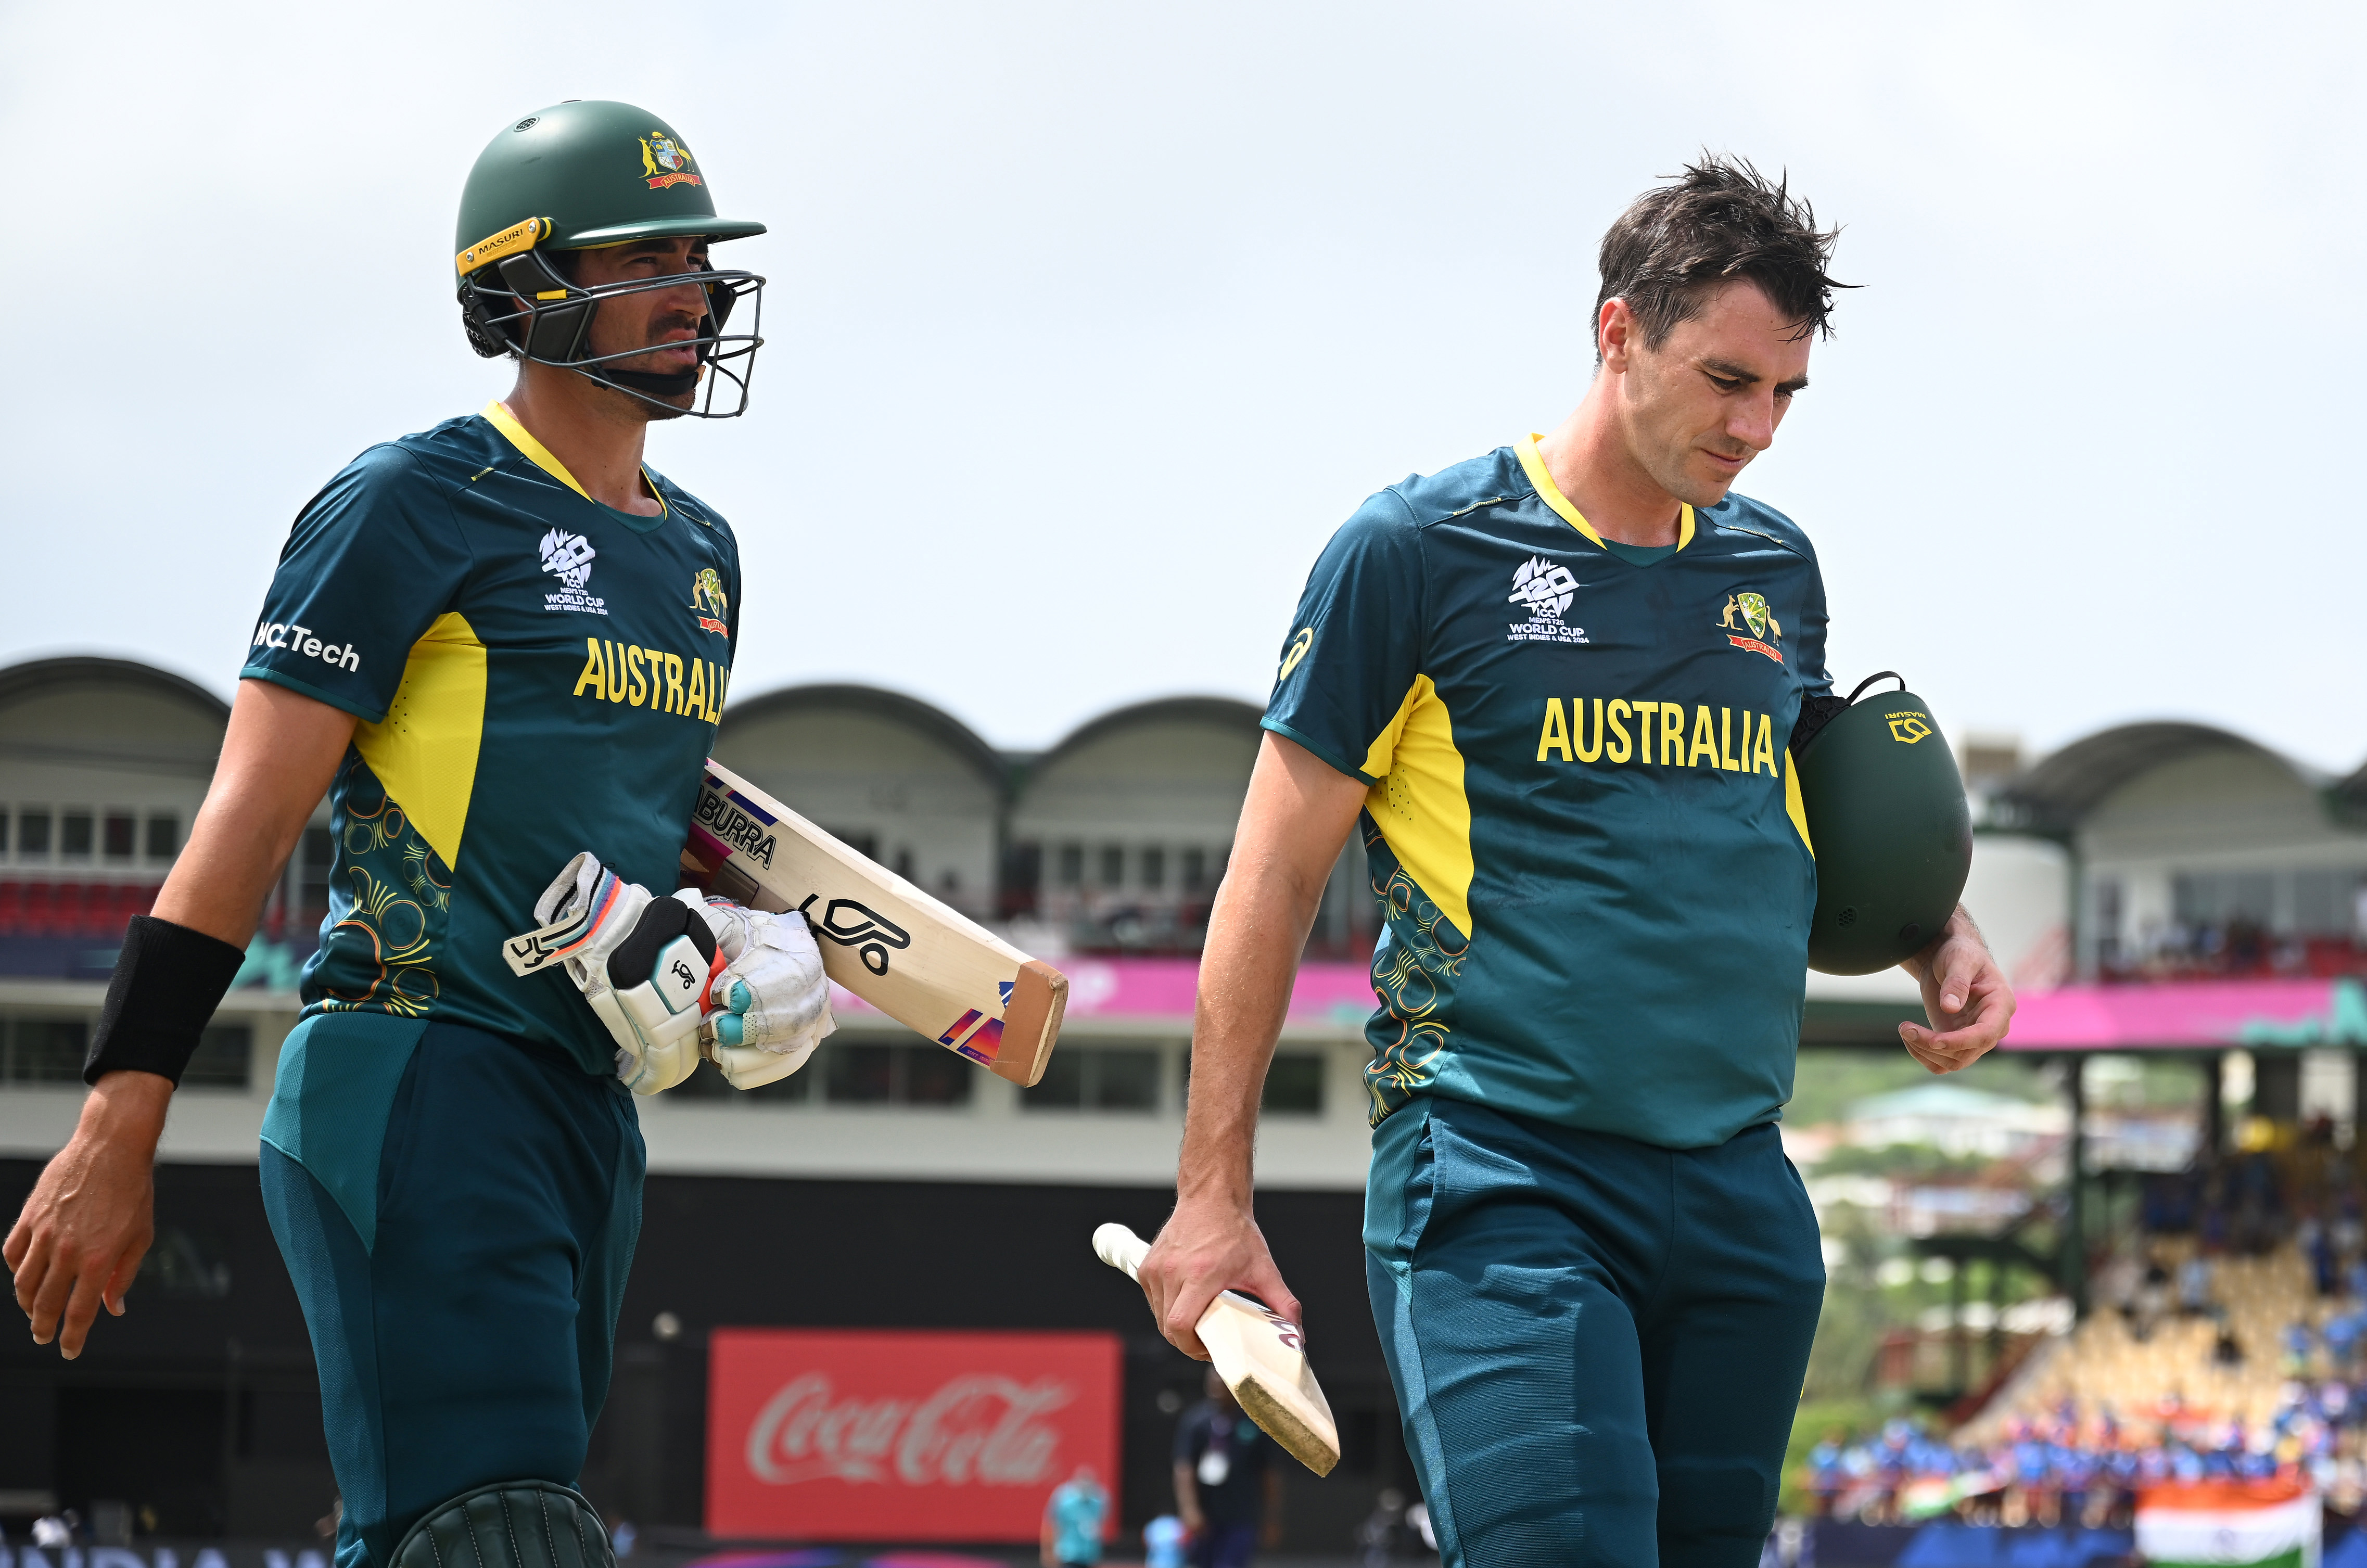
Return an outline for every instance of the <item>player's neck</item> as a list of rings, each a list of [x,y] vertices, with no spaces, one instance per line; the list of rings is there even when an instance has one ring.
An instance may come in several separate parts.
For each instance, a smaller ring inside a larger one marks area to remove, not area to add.
[[[659,515],[663,509],[644,481],[641,470],[648,422],[616,405],[623,396],[594,384],[574,371],[528,363],[521,367],[519,380],[504,400],[511,414],[559,461],[595,501],[620,512],[645,516]]]
[[[1659,485],[1634,457],[1616,416],[1614,376],[1598,374],[1579,407],[1538,444],[1538,452],[1557,487],[1603,539],[1637,547],[1670,547],[1679,542],[1682,502]]]

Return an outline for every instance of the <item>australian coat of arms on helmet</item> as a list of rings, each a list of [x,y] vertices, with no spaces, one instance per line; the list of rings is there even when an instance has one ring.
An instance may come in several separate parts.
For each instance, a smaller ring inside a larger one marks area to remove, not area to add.
[[[639,139],[646,182],[651,189],[663,189],[681,182],[696,186],[704,183],[695,170],[695,161],[687,149],[663,130],[653,130]]]

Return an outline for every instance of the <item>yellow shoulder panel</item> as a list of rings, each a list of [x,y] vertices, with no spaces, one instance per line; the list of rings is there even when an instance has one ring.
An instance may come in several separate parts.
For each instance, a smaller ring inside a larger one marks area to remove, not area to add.
[[[1396,717],[1368,752],[1365,772],[1383,775],[1368,791],[1366,808],[1407,874],[1467,939],[1472,935],[1469,891],[1474,874],[1470,808],[1465,787],[1465,762],[1455,743],[1450,714],[1427,674],[1416,679]]]
[[[1785,811],[1813,859],[1815,852],[1805,815],[1804,802],[1792,756],[1787,747],[1784,751]]]
[[[462,615],[451,611],[438,617],[411,649],[400,686],[383,722],[357,726],[354,743],[392,802],[399,804],[447,868],[457,868],[479,760],[487,693],[486,649]]]

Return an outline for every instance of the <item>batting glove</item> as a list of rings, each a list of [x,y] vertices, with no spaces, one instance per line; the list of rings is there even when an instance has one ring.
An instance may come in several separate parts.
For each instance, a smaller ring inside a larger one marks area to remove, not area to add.
[[[617,1076],[637,1094],[650,1095],[673,1087],[694,1071],[699,1056],[698,1028],[707,1013],[709,987],[723,972],[724,963],[708,910],[696,888],[662,897],[623,880],[587,852],[574,857],[537,902],[536,916],[542,927],[504,944],[512,968],[524,975],[557,957],[617,1043]]]
[[[799,913],[773,914],[717,898],[707,900],[706,912],[716,937],[723,964],[708,989],[712,1022],[703,1033],[712,1041],[707,1053],[735,1089],[748,1089],[786,1077],[804,1065],[822,1039],[835,1030],[821,954],[805,918]]]

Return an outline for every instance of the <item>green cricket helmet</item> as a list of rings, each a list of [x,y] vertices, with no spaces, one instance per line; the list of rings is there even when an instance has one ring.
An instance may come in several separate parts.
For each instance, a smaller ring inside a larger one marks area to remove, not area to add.
[[[470,344],[481,356],[504,355],[570,368],[673,413],[729,418],[745,411],[764,279],[751,273],[701,268],[709,310],[686,344],[698,349],[698,367],[675,375],[630,369],[618,363],[649,352],[646,346],[599,355],[589,353],[591,327],[603,299],[682,286],[681,274],[581,288],[554,254],[692,235],[714,242],[764,233],[764,223],[718,218],[705,174],[681,138],[659,118],[629,104],[575,99],[528,115],[500,131],[479,155],[462,194],[456,239],[459,297]],[[736,303],[754,295],[745,333],[724,332]],[[736,406],[718,410],[716,389],[727,378],[739,389]],[[692,393],[708,368],[706,396],[688,410],[671,400]]]
[[[1808,940],[1808,964],[1814,970],[1835,975],[1864,975],[1897,964],[1934,941],[1957,906],[1969,873],[1972,845],[1968,800],[1953,754],[1923,700],[1905,689],[1904,678],[1887,671],[1863,682],[1850,698],[1810,697],[1790,740],[1818,879],[1818,898]],[[1866,687],[1886,677],[1899,680],[1899,691],[1860,703]]]

